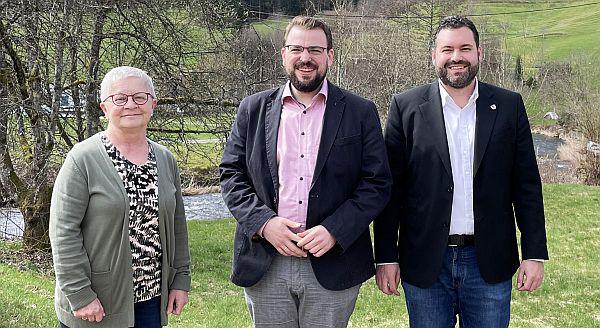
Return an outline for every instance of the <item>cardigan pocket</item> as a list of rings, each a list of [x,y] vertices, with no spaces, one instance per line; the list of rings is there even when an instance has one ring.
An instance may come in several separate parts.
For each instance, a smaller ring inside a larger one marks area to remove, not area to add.
[[[112,307],[112,296],[113,294],[110,282],[111,281],[110,270],[105,272],[91,272],[91,286],[92,290],[96,293],[99,300],[103,308],[106,315],[112,313],[111,309]]]

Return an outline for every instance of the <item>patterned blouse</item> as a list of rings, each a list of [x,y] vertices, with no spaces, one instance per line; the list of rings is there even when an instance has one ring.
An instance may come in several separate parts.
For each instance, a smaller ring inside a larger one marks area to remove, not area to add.
[[[134,302],[145,301],[160,295],[161,285],[161,272],[162,250],[160,240],[158,220],[158,178],[155,154],[151,146],[148,142],[149,152],[147,161],[142,165],[135,165],[121,155],[118,149],[110,142],[106,136],[102,135],[101,139],[109,156],[122,180],[129,199],[129,238],[132,255],[132,260],[134,295]]]

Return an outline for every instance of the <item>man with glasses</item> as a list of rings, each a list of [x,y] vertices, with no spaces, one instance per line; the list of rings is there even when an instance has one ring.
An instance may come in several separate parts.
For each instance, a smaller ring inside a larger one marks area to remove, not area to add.
[[[369,227],[370,222],[382,209],[389,197],[391,180],[377,111],[373,103],[327,82],[326,74],[334,58],[331,31],[323,21],[307,17],[295,17],[287,27],[281,52],[284,68],[289,81],[283,86],[249,96],[241,102],[225,149],[220,167],[222,193],[228,207],[238,222],[235,237],[232,282],[244,288],[246,300],[254,325],[262,327],[345,327],[353,310],[361,284],[375,274]]]
[[[468,18],[452,15],[442,20],[436,32],[431,54],[432,62],[439,79],[430,84],[417,87],[393,97],[386,126],[385,139],[394,182],[392,197],[387,207],[374,223],[375,252],[378,265],[376,278],[378,286],[385,294],[398,294],[398,283],[402,281],[411,327],[454,327],[458,316],[461,328],[478,327],[505,327],[509,326],[512,276],[518,268],[517,287],[519,291],[534,291],[541,285],[543,278],[543,260],[548,259],[541,185],[530,129],[523,101],[519,94],[479,81],[476,77],[482,56],[477,29]],[[521,233],[521,262],[518,253],[515,220]]]

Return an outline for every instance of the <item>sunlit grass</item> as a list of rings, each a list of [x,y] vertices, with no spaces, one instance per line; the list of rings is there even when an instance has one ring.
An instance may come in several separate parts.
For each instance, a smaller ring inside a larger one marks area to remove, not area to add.
[[[533,293],[513,292],[511,327],[594,327],[600,325],[600,241],[597,237],[600,233],[600,187],[552,184],[544,186],[545,203],[550,259],[545,266],[545,282],[541,289]],[[206,222],[196,221],[189,222],[190,245],[192,257],[192,289],[189,305],[182,316],[171,319],[171,327],[251,327],[250,319],[244,302],[243,291],[228,281],[231,264],[232,243],[235,224],[233,219]],[[50,327],[56,324],[52,303],[53,293],[53,278],[41,275],[31,270],[21,271],[0,262],[0,323],[0,327]],[[387,327],[408,327],[408,320],[403,297],[391,297],[381,294],[376,288],[374,280],[370,278],[363,286],[349,326],[354,328]],[[14,247],[1,242],[0,247]]]

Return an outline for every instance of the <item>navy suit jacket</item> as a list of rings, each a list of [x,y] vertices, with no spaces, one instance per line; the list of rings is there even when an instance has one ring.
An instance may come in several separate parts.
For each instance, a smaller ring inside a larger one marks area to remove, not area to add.
[[[391,179],[378,113],[373,102],[341,89],[330,83],[328,93],[320,143],[313,180],[310,187],[307,215],[307,229],[321,224],[336,238],[337,244],[320,258],[309,255],[316,278],[325,289],[342,290],[363,282],[373,276],[375,271],[369,225],[384,207],[390,195]],[[234,243],[233,266],[231,280],[239,286],[247,287],[256,284],[268,269],[276,250],[268,241],[257,236],[257,232],[266,221],[277,214],[278,194],[279,185],[276,155],[278,131],[282,106],[282,87],[251,95],[241,102],[220,165],[220,176],[223,199],[237,221]]]
[[[386,208],[374,222],[375,251],[377,263],[399,262],[402,280],[422,288],[431,286],[439,275],[448,239],[454,186],[438,82],[418,87],[393,97],[385,130],[385,140],[394,182],[391,200]],[[524,259],[548,259],[541,182],[535,156],[530,129],[521,95],[479,81],[479,96],[476,103],[476,126],[474,148],[473,178],[474,234],[478,265],[485,282],[494,283],[510,279],[520,264],[515,230],[517,224],[521,233],[521,251]]]

